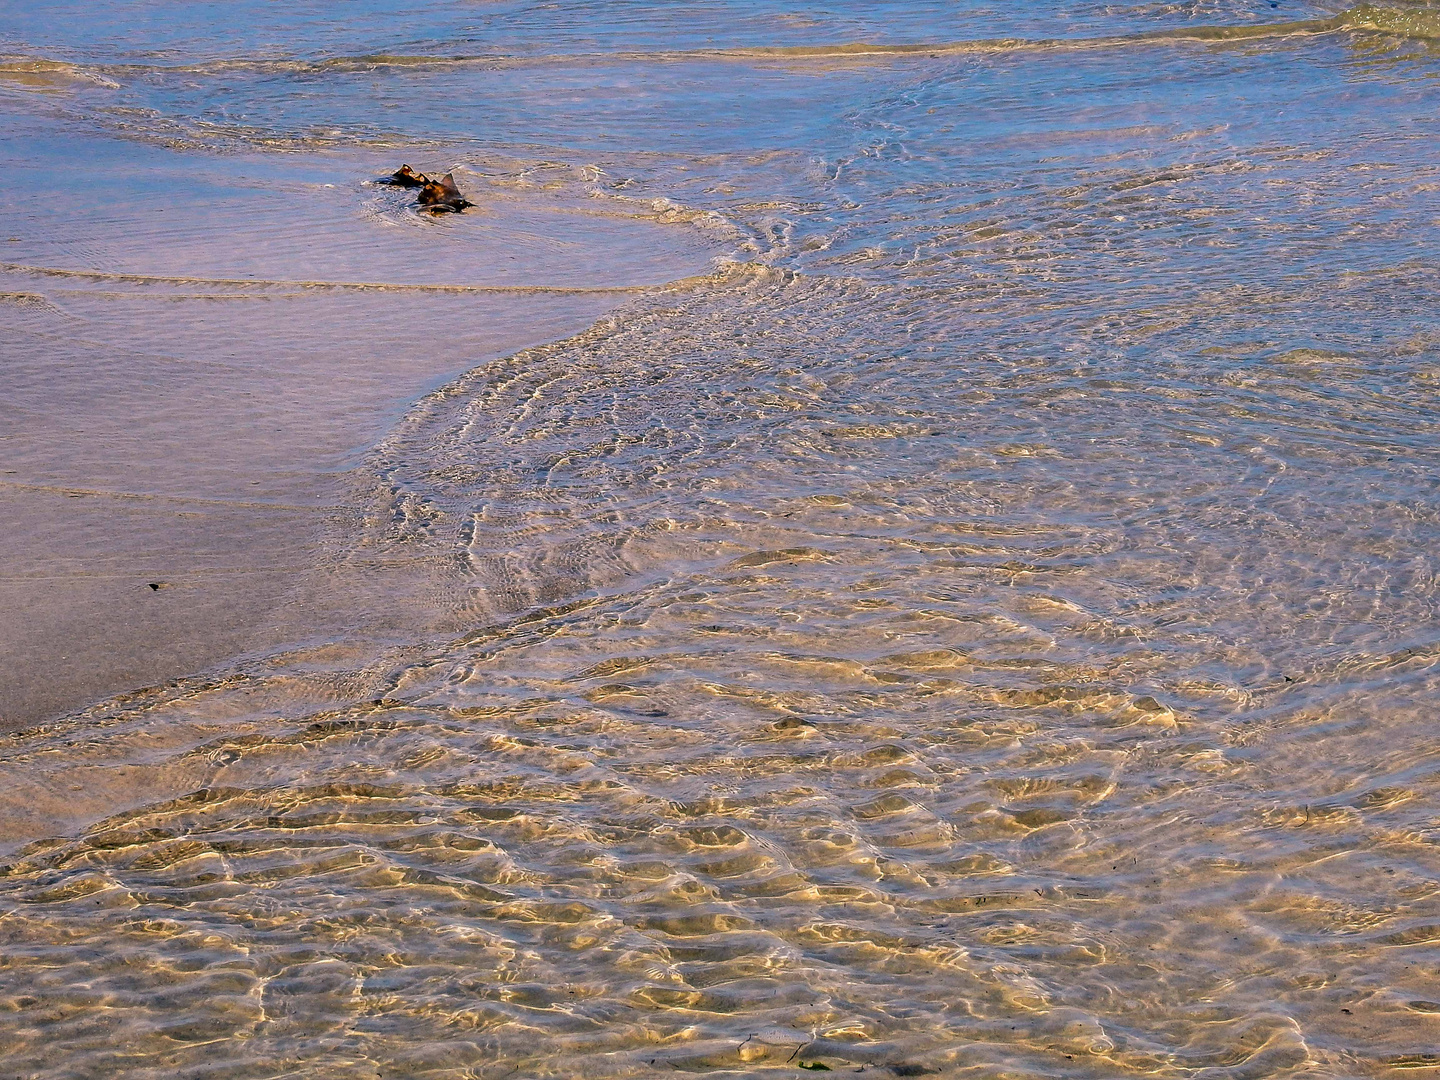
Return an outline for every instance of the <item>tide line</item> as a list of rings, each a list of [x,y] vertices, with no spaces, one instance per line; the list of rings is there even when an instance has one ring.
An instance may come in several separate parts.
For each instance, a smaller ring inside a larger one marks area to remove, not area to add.
[[[18,263],[0,262],[0,271],[12,273],[93,281],[167,285],[197,285],[243,289],[275,289],[397,292],[489,295],[577,295],[640,294],[655,291],[698,287],[731,275],[733,271],[691,276],[664,282],[620,285],[470,285],[435,283],[415,283],[229,278],[123,272],[38,266]]]

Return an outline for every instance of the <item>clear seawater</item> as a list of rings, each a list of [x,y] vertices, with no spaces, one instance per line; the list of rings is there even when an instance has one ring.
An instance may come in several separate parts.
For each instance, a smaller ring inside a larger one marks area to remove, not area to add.
[[[0,220],[0,485],[17,498],[113,497],[64,565],[72,576],[132,535],[159,567],[184,514],[251,512],[205,566],[235,567],[308,521],[274,601],[278,629],[194,670],[35,722],[0,741],[0,1072],[28,1077],[621,1077],[693,1074],[1204,1078],[1425,1076],[1440,1066],[1440,640],[1436,563],[1440,548],[1440,8],[1234,0],[1186,3],[426,2],[422,3],[0,4]],[[456,177],[476,208],[440,220],[374,180],[403,163]],[[508,317],[521,352],[476,345]],[[38,567],[72,540],[32,537]],[[7,679],[49,678],[34,652]]]

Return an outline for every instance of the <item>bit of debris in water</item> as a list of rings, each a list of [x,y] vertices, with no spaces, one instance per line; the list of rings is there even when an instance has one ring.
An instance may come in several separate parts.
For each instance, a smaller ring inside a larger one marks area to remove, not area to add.
[[[383,184],[410,189],[419,189],[417,200],[420,206],[431,212],[459,212],[475,204],[463,197],[450,172],[437,181],[422,173],[415,172],[408,164],[403,164],[396,172],[380,180]]]
[[[408,164],[403,164],[400,169],[388,177],[381,179],[379,183],[406,188],[417,188],[422,187],[428,182],[428,178],[422,174],[414,172]]]

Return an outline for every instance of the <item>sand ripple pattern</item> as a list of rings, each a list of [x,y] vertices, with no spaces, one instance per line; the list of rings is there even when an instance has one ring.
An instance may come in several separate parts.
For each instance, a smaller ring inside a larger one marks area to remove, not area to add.
[[[441,644],[400,661],[342,662],[318,647],[215,682],[156,691],[7,746],[8,775],[27,776],[63,749],[77,790],[121,769],[150,796],[69,838],[38,842],[9,859],[0,878],[0,1021],[11,1071],[33,1076],[500,1076],[799,1075],[802,1068],[895,1075],[1240,1077],[1385,1074],[1435,1064],[1440,893],[1434,814],[1440,766],[1427,725],[1437,689],[1434,343],[1374,339],[1365,299],[1400,286],[1369,281],[1331,299],[1354,327],[1355,354],[1245,346],[1246,315],[1176,307],[1166,325],[1188,327],[1149,366],[992,352],[993,330],[922,290],[759,271],[635,305],[581,337],[485,365],[424,401],[375,454],[358,531],[336,572],[404,564],[447,604]],[[1125,343],[1104,312],[1034,314],[1038,337],[1105,332]],[[1217,333],[1232,335],[1220,356],[1196,359]]]

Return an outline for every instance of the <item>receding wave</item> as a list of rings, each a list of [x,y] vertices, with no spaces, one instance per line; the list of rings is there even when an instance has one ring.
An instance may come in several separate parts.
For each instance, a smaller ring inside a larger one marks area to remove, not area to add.
[[[114,78],[155,73],[217,74],[243,72],[311,74],[373,70],[465,66],[519,67],[595,63],[674,63],[701,60],[729,61],[836,62],[1051,50],[1084,50],[1187,43],[1217,44],[1351,32],[1368,32],[1422,39],[1440,38],[1440,11],[1426,7],[1361,4],[1328,18],[1244,25],[1197,25],[1091,37],[1005,37],[910,43],[851,42],[776,46],[754,45],[692,49],[528,54],[501,53],[405,54],[388,52],[313,59],[224,58],[177,65],[126,63],[83,65],[37,57],[16,57],[0,61],[0,79],[87,82],[114,86]]]
[[[116,88],[118,84],[101,73],[97,68],[56,60],[40,58],[9,58],[0,60],[0,81],[15,83],[37,89],[60,89],[80,83]]]

